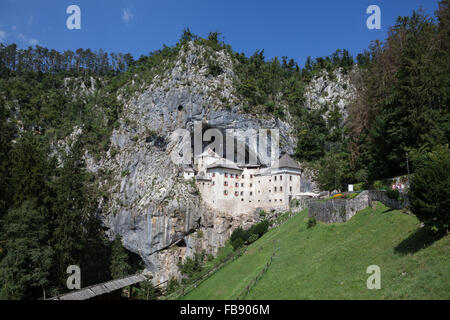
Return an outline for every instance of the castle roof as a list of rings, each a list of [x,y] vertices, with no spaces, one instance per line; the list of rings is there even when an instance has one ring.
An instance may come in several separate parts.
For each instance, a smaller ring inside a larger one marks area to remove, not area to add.
[[[286,168],[301,169],[301,168],[298,163],[287,154],[284,154],[279,160],[278,167],[281,168]]]
[[[243,169],[239,168],[236,164],[230,161],[224,159],[221,161],[217,161],[212,164],[207,166],[207,169],[220,168],[233,169],[231,170],[243,171]]]

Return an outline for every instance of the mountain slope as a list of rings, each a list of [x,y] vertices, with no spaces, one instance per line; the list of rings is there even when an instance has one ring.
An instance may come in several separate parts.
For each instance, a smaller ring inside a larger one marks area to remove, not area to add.
[[[276,256],[268,270],[251,290],[246,299],[450,299],[450,282],[445,276],[450,265],[450,237],[448,236],[434,242],[430,241],[425,229],[421,228],[416,218],[388,208],[378,202],[375,209],[366,208],[345,224],[321,225],[306,229],[307,213],[304,211],[278,228],[272,230],[259,240],[250,245],[245,255],[216,273],[184,298],[189,299],[235,299],[263,268],[273,251],[273,240],[277,243]],[[369,265],[378,265],[381,269],[381,290],[368,290],[366,286],[367,279],[370,275],[365,272]]]

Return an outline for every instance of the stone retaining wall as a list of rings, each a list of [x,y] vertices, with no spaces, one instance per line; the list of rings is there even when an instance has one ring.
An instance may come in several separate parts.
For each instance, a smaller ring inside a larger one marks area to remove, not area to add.
[[[371,190],[361,192],[358,196],[353,199],[334,199],[326,201],[316,200],[310,200],[308,203],[308,216],[313,217],[317,220],[326,223],[340,223],[345,222],[352,218],[356,213],[368,207],[372,201],[379,201],[388,206],[394,209],[399,209],[407,207],[408,203],[408,199],[405,197],[398,200],[389,198],[384,191]]]

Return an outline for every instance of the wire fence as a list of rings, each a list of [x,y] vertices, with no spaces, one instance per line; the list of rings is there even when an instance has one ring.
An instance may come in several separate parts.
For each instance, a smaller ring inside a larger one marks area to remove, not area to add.
[[[276,243],[275,239],[273,243],[274,247],[273,252],[271,256],[268,260],[264,267],[258,274],[255,278],[250,281],[250,282],[241,292],[236,298],[236,300],[243,300],[249,294],[251,290],[268,270],[272,263],[274,256],[275,258],[277,246],[276,248]]]
[[[204,281],[215,273],[221,269],[230,262],[235,260],[244,254],[247,249],[247,246],[245,246],[239,250],[235,252],[230,253],[227,258],[214,267],[209,270],[204,274],[199,275],[196,279],[185,285],[181,285],[181,287],[172,293],[167,294],[167,285],[164,289],[160,294],[152,296],[150,299],[160,296],[162,300],[176,300],[181,298],[196,288]]]
[[[162,289],[159,294],[153,295],[150,299],[161,297],[162,300],[176,300],[181,298],[196,288],[204,281],[222,268],[230,262],[235,260],[244,254],[248,247],[249,246],[245,246],[238,251],[229,254],[226,259],[214,267],[204,274],[199,275],[199,277],[189,284],[183,285],[173,293],[167,294],[167,286]],[[248,295],[250,291],[267,271],[271,264],[276,254],[276,243],[274,239],[274,249],[272,254],[268,261],[260,272],[242,292],[237,296],[236,300],[240,300],[244,298]],[[296,216],[299,212],[292,212],[285,215],[273,223],[269,229],[278,228],[292,218]]]

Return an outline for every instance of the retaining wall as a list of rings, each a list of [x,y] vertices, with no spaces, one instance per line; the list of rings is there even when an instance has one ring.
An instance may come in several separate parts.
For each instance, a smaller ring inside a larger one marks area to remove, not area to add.
[[[397,210],[408,206],[408,201],[407,197],[404,197],[399,200],[389,198],[384,191],[372,190],[368,191],[367,190],[360,193],[358,196],[353,199],[334,199],[326,201],[316,200],[312,200],[308,202],[308,216],[313,217],[317,220],[326,223],[340,223],[345,222],[352,218],[356,213],[368,207],[372,201],[379,201],[392,208]]]

